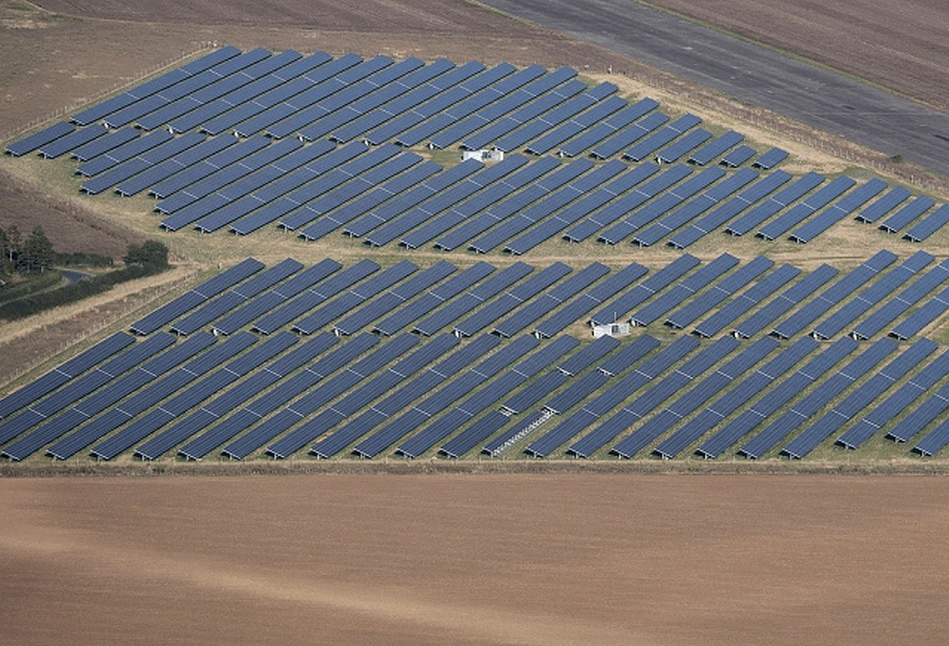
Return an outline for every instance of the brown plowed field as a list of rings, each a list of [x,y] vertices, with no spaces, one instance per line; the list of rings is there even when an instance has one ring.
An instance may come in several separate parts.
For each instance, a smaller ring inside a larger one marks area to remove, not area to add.
[[[813,60],[871,81],[945,110],[949,108],[949,42],[946,38],[949,15],[945,0],[903,0],[896,2],[885,0],[798,0],[789,2],[752,0],[648,0],[647,4],[669,9],[760,42]]]
[[[310,476],[223,478],[12,479],[0,483],[0,595],[4,600],[2,635],[22,644],[492,644],[945,644],[944,610],[949,599],[949,557],[943,548],[949,517],[949,480],[942,478],[572,475]]]

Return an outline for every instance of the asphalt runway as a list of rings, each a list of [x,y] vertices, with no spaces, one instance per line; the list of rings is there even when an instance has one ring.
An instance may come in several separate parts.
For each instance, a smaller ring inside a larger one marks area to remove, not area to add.
[[[901,154],[903,158],[949,177],[949,114],[934,110],[837,73],[777,54],[764,48],[628,0],[481,0],[484,4],[515,16],[609,49],[694,82],[709,86],[733,97],[755,104],[890,155]]]

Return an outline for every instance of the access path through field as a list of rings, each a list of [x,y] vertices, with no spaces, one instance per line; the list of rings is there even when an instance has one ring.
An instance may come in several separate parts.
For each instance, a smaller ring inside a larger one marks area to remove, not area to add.
[[[569,475],[430,475],[14,479],[0,481],[0,595],[5,601],[3,632],[22,643],[251,644],[490,644],[673,644],[696,643],[843,644],[944,644],[943,612],[949,597],[949,558],[942,546],[949,517],[949,479],[930,477]]]

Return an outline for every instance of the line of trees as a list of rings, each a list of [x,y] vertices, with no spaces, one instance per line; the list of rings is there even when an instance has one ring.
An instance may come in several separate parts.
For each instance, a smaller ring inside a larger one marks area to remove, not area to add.
[[[24,273],[37,272],[42,272],[50,268],[55,263],[56,255],[53,245],[40,226],[35,227],[26,239],[16,225],[12,225],[5,230],[0,227],[0,251],[2,251],[2,261],[0,261],[0,273],[9,274],[16,272]]]

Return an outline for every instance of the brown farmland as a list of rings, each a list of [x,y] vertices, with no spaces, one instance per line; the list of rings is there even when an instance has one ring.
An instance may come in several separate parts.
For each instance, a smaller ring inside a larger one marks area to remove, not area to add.
[[[649,4],[677,12],[791,53],[799,55],[881,85],[944,110],[949,109],[949,43],[946,39],[947,16],[945,0],[910,0],[895,2],[884,0],[839,0],[786,2],[751,0],[708,0],[701,2],[686,0],[647,0]]]
[[[307,476],[193,478],[15,479],[0,481],[0,594],[5,601],[3,633],[20,643],[65,644],[292,644],[296,643],[379,644],[685,644],[710,643],[945,644],[942,615],[949,596],[948,559],[942,546],[949,517],[949,479],[927,477],[655,476],[563,475]]]

